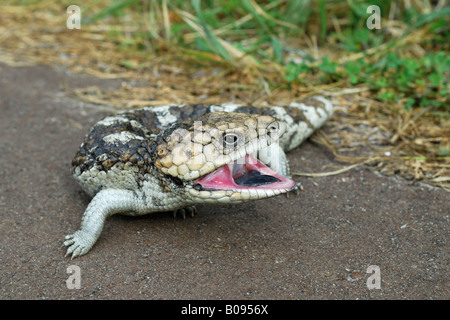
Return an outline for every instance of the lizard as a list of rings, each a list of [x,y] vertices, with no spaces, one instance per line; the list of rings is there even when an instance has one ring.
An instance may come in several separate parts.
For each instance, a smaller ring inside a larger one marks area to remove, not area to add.
[[[66,255],[75,258],[85,254],[93,247],[100,235],[107,218],[115,214],[138,216],[155,212],[176,211],[195,213],[195,205],[208,204],[238,203],[266,198],[299,190],[302,185],[293,180],[285,152],[297,147],[333,115],[333,104],[322,96],[305,98],[285,106],[259,107],[230,103],[218,105],[207,104],[187,105],[168,105],[148,107],[122,112],[103,118],[92,127],[81,144],[72,162],[72,175],[82,188],[92,199],[84,212],[79,230],[65,237],[62,245],[67,248]]]

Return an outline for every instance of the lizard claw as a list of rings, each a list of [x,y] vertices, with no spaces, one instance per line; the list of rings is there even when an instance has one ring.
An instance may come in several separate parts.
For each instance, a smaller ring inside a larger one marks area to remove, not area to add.
[[[189,206],[184,209],[189,213],[190,213],[191,217],[192,217],[196,216],[194,215],[197,214],[197,208],[194,206]]]
[[[181,215],[183,218],[184,219],[186,218],[185,211],[185,209],[184,208],[178,209],[177,209],[173,211],[173,216],[175,220],[177,216],[177,214],[181,214]]]
[[[195,206],[187,206],[187,207],[179,209],[177,209],[173,211],[174,219],[176,218],[177,214],[181,214],[184,220],[186,217],[186,213],[189,213],[193,218],[196,213],[197,213],[197,210]]]
[[[303,187],[299,181],[291,190],[286,193],[286,198],[290,198],[290,195],[293,194],[296,196],[299,196],[301,191],[303,191]]]
[[[74,234],[66,236],[64,241],[63,246],[68,247],[67,251],[65,256],[71,256],[71,260],[75,258],[85,254],[89,251],[93,244],[89,237],[81,232],[77,230]]]

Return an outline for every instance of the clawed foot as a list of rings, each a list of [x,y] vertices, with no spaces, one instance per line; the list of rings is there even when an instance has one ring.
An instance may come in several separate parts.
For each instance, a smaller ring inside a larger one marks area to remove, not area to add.
[[[300,192],[303,191],[303,187],[299,181],[290,191],[286,193],[286,197],[289,198],[290,198],[290,195],[293,194],[296,196],[300,195]]]
[[[187,206],[187,207],[179,209],[174,210],[173,213],[175,219],[177,215],[177,214],[181,214],[184,220],[186,217],[186,213],[190,214],[192,218],[197,212],[197,210],[195,206]]]
[[[88,235],[79,230],[71,235],[67,235],[63,244],[63,246],[68,247],[65,257],[71,255],[71,259],[78,257],[85,254],[90,250],[94,243]]]

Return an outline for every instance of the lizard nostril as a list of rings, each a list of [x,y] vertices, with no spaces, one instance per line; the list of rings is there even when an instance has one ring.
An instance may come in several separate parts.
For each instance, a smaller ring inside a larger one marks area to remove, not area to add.
[[[193,188],[198,191],[200,191],[204,188],[199,184],[194,184]]]

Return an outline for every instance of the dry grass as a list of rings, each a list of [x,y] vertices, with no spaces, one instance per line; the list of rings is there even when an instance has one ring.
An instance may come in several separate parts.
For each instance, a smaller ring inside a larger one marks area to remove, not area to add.
[[[147,18],[144,22],[136,17],[137,12],[128,12],[121,20],[110,19],[91,25],[83,25],[81,30],[66,29],[67,14],[51,1],[42,1],[37,4],[25,6],[3,6],[0,15],[0,61],[13,66],[20,66],[36,64],[62,65],[75,72],[82,72],[102,78],[120,78],[125,80],[120,90],[106,91],[93,87],[75,90],[66,87],[68,94],[93,103],[112,105],[119,109],[171,103],[220,103],[232,101],[243,104],[266,105],[282,105],[311,95],[322,94],[330,97],[337,106],[336,114],[325,130],[315,136],[314,140],[324,145],[334,153],[337,159],[345,163],[367,164],[387,175],[397,174],[414,181],[419,181],[450,190],[450,156],[439,152],[450,148],[450,121],[448,117],[436,115],[428,108],[417,108],[407,112],[399,105],[380,102],[365,85],[352,86],[344,79],[317,86],[317,79],[305,78],[304,84],[294,83],[287,85],[284,80],[285,69],[272,61],[257,59],[225,41],[225,37],[235,37],[234,29],[226,25],[211,31],[230,59],[215,53],[200,51],[184,46],[171,45],[171,22],[182,21],[191,26],[193,31],[183,33],[183,42],[188,43],[199,37],[208,38],[197,16],[185,10],[170,8],[166,2],[143,2],[154,7],[146,12]],[[311,25],[293,45],[315,58],[328,54],[339,62],[354,60],[364,56],[375,61],[378,56],[391,49],[388,43],[362,52],[343,55],[335,50],[333,43],[337,39],[328,39],[320,44],[320,30]],[[386,30],[396,41],[396,45],[408,49],[412,56],[421,56],[426,51],[417,40],[430,37],[428,28],[419,28],[402,37],[407,25],[394,20],[385,22]],[[339,16],[342,4],[332,4],[336,13],[332,20],[332,28],[341,36],[340,31],[349,21]],[[251,1],[256,11],[262,15],[272,6],[279,5],[282,1],[270,2],[264,6]],[[150,29],[153,37],[136,41],[136,35]],[[273,23],[288,28],[298,27],[269,16]],[[249,13],[237,19],[234,26],[243,24],[253,17]],[[428,1],[412,1],[426,10]],[[250,42],[253,29],[242,30]],[[352,165],[332,173],[336,174],[357,166]],[[268,53],[272,53],[273,47],[262,48]],[[147,50],[137,50],[140,45]]]

